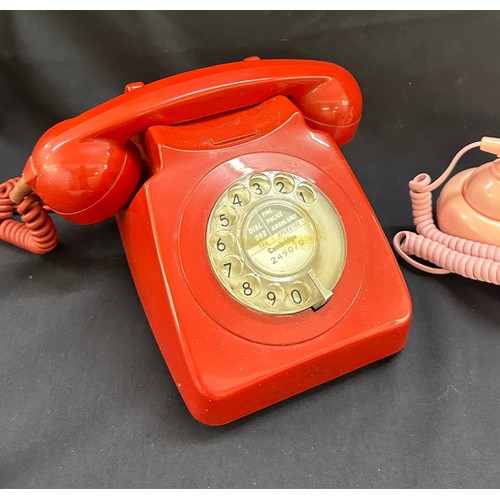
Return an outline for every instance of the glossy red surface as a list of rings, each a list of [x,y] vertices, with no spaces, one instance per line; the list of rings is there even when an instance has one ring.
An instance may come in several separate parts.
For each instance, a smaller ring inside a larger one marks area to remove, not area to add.
[[[126,86],[125,94],[50,129],[37,144],[22,174],[27,182],[54,211],[77,223],[93,223],[115,214],[133,277],[152,329],[177,386],[193,416],[212,426],[226,423],[401,350],[406,341],[411,313],[411,301],[394,256],[369,204],[338,147],[352,139],[361,117],[361,93],[351,74],[336,65],[320,61],[276,60],[263,61],[253,56],[244,61],[184,73],[145,86],[139,81]],[[242,175],[266,170],[282,170],[306,177],[329,198],[341,216],[347,236],[347,260],[343,274],[333,291],[334,295],[322,308],[283,316],[266,315],[242,306],[223,289],[211,270],[205,246],[205,233],[210,212],[219,195]]]
[[[213,425],[224,424],[398,351],[404,346],[409,328],[411,305],[406,287],[387,241],[359,185],[336,145],[328,135],[308,128],[299,110],[284,97],[276,97],[255,108],[180,127],[161,126],[149,128],[145,139],[147,152],[156,173],[142,187],[128,208],[116,216],[135,283],[154,334],[175,381],[191,413],[202,422]],[[271,168],[300,174],[308,178],[330,197],[340,214],[346,228],[348,249],[346,268],[329,302],[316,312],[310,310],[289,316],[271,316],[248,309],[229,296],[216,279],[210,267],[205,247],[205,232],[210,212],[218,196],[235,180],[247,173]],[[272,131],[262,116],[273,116]]]
[[[362,104],[361,93],[355,80],[345,69],[328,62],[293,60],[264,60],[250,58],[248,60],[201,69],[173,76],[147,85],[137,82],[127,85],[123,94],[76,117],[58,124],[45,133],[37,144],[25,168],[23,175],[26,181],[54,211],[75,222],[84,224],[97,222],[108,217],[124,206],[136,189],[140,170],[140,163],[132,147],[128,146],[130,138],[152,126],[176,124],[258,104],[275,95],[285,95],[298,104],[305,118],[314,128],[329,132],[340,146],[353,137],[360,119]]]

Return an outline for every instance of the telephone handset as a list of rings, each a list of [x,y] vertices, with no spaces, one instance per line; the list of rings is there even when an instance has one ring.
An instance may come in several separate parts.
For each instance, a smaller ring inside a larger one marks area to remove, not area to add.
[[[441,176],[433,182],[428,174],[418,174],[409,184],[414,221],[417,234],[407,231],[402,231],[396,234],[393,240],[395,249],[403,259],[418,269],[433,274],[446,274],[452,272],[468,278],[500,285],[500,160],[496,160],[475,168],[468,169],[457,174],[443,187],[437,203],[437,217],[439,228],[434,223],[432,211],[432,192],[444,183],[456,166],[459,160],[466,152],[478,147],[482,150],[500,157],[500,138],[484,137],[480,140],[461,149]],[[411,259],[411,254],[433,263],[437,267],[431,267]]]
[[[52,250],[58,241],[53,224],[42,204],[75,223],[94,223],[115,214],[131,272],[152,329],[177,386],[193,416],[205,423],[219,426],[401,350],[405,344],[411,315],[411,304],[407,290],[388,243],[369,204],[339,148],[353,137],[361,116],[361,93],[352,75],[330,62],[291,60],[261,60],[253,56],[243,61],[188,72],[146,85],[139,82],[127,85],[125,94],[50,129],[37,143],[19,182],[0,185],[0,215],[17,208],[25,224],[4,216],[0,226],[0,238],[40,254]]]
[[[307,123],[315,128],[330,133],[341,146],[353,137],[359,123],[361,110],[361,97],[355,81],[344,69],[328,63],[312,61],[263,60],[251,58],[246,61],[196,70],[143,86],[139,83],[128,85],[125,94],[50,129],[38,142],[24,170],[23,178],[54,211],[77,223],[95,223],[114,215],[132,196],[140,176],[140,161],[130,137],[155,125],[173,125],[255,105],[277,95],[286,95],[300,108]]]

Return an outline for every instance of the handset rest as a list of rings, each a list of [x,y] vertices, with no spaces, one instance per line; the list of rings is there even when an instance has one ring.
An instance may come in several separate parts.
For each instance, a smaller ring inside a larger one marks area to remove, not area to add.
[[[76,117],[58,124],[47,131],[38,142],[24,170],[23,177],[54,211],[75,222],[87,224],[100,221],[112,215],[126,204],[135,190],[140,176],[140,158],[130,139],[138,133],[154,125],[173,125],[258,104],[276,95],[288,96],[301,110],[307,123],[312,127],[329,133],[340,146],[352,139],[360,121],[362,106],[361,92],[352,75],[344,69],[332,63],[302,60],[264,60],[250,58],[243,61],[196,70],[166,78],[153,83],[135,88]]]

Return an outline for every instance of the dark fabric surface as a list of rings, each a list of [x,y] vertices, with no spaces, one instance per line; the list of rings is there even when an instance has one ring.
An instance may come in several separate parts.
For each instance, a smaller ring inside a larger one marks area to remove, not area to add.
[[[62,244],[51,254],[40,258],[0,243],[0,485],[4,487],[306,487],[500,487],[500,315],[499,288],[454,276],[434,277],[402,266],[415,307],[408,346],[399,354],[224,427],[211,428],[196,422],[186,410],[153,338],[132,283],[114,220],[83,228],[55,217]],[[436,177],[461,147],[486,135],[500,135],[499,12],[200,12],[4,13],[0,14],[0,178],[19,175],[36,140],[51,125],[121,93],[125,83],[140,80],[148,82],[185,70],[236,60],[247,56],[308,58],[333,61],[349,69],[359,81],[365,101],[363,122],[354,141],[343,149],[389,238],[402,228],[412,228],[407,181],[422,170]],[[482,153],[470,153],[460,166],[474,166],[490,159]]]

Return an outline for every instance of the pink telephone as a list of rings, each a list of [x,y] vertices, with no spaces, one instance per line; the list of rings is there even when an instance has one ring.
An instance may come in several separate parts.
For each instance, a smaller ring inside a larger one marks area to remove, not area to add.
[[[500,160],[495,160],[476,168],[467,169],[453,177],[443,189],[437,204],[437,217],[439,226],[443,232],[436,227],[432,214],[432,197],[431,192],[443,184],[449,176],[463,154],[476,147],[500,157],[500,138],[484,137],[481,141],[470,144],[459,151],[449,166],[439,178],[432,183],[429,174],[418,174],[409,184],[414,218],[417,234],[407,231],[402,231],[396,234],[393,241],[395,249],[403,259],[418,269],[435,274],[446,274],[451,272],[473,279],[500,285]],[[437,268],[430,267],[413,260],[411,254],[435,264]]]

